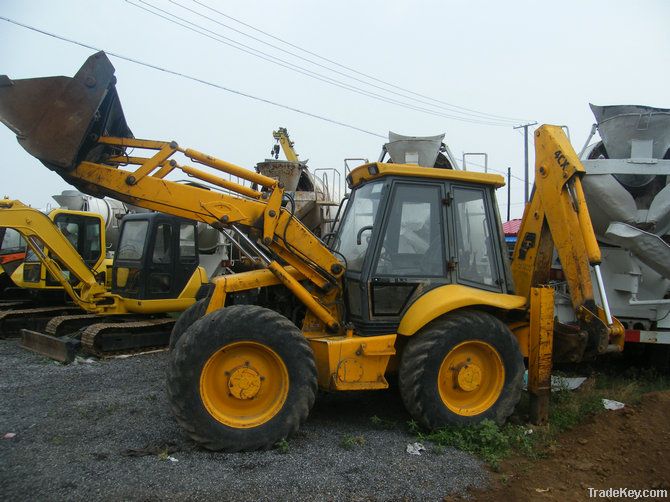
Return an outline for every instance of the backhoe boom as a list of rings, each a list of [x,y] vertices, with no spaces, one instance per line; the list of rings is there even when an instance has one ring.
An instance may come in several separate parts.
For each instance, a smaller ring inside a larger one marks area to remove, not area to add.
[[[597,273],[601,257],[582,191],[581,178],[585,171],[575,152],[560,127],[544,125],[535,132],[536,161],[535,188],[525,210],[513,256],[512,269],[517,294],[529,298],[533,286],[550,283],[550,271],[555,248],[561,264],[570,293],[572,304],[582,328],[589,334],[586,346],[578,347],[577,352],[601,353],[621,350],[623,343],[623,326],[596,305],[590,267],[594,267]],[[605,300],[604,289],[599,296]]]

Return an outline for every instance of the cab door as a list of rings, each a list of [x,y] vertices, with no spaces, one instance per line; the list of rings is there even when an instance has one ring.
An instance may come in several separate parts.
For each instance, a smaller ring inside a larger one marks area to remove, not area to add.
[[[389,201],[366,280],[368,305],[367,314],[374,331],[395,331],[406,308],[418,297],[433,288],[449,283],[451,279],[448,263],[449,236],[446,224],[446,188],[444,182],[415,182],[399,180],[392,183]]]
[[[345,291],[347,318],[363,336],[395,332],[404,312],[415,299],[430,289],[451,282],[451,273],[447,261],[450,236],[446,226],[446,185],[444,181],[413,180],[389,177],[383,180],[376,180],[359,187],[353,192],[336,239],[335,250],[346,260]]]
[[[451,260],[454,265],[455,275],[454,281],[467,286],[494,292],[507,292],[507,281],[505,275],[505,257],[502,252],[503,248],[498,222],[499,218],[495,211],[495,203],[491,190],[480,186],[459,185],[455,184],[451,187],[450,204],[454,245]]]

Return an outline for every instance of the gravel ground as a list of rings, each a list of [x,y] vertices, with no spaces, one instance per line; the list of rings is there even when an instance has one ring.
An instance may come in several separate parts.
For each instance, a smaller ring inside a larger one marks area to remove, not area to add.
[[[278,450],[232,454],[213,453],[200,449],[182,434],[169,410],[164,389],[164,371],[168,356],[164,352],[128,358],[76,363],[67,367],[20,349],[16,340],[0,340],[0,438],[9,432],[17,434],[12,439],[0,439],[0,490],[3,500],[88,500],[92,499],[165,500],[441,500],[448,495],[464,494],[468,487],[483,488],[490,482],[486,469],[476,458],[457,450],[431,451],[431,445],[421,456],[409,455],[405,447],[416,440],[405,430],[408,418],[396,391],[320,395],[308,421],[297,435],[289,439],[286,454]],[[384,419],[386,428],[371,423],[373,414]],[[147,450],[146,456],[127,456],[133,450]],[[177,462],[166,458],[166,448]],[[352,450],[342,446],[346,442],[353,443]]]

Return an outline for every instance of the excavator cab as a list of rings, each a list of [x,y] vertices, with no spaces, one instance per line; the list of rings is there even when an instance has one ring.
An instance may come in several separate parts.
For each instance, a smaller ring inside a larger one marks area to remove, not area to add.
[[[61,210],[56,210],[52,216],[54,222],[59,229],[67,238],[86,264],[93,269],[97,269],[100,263],[105,257],[105,243],[102,230],[104,223],[101,217],[97,215]],[[41,268],[40,263],[33,253],[29,251],[24,268],[24,282],[30,274],[29,269],[34,266]],[[45,280],[46,286],[60,287],[60,282],[47,272]]]
[[[50,212],[49,217],[91,269],[100,269],[105,258],[105,248],[106,244],[103,232],[104,221],[100,215],[63,209],[57,209]],[[36,290],[61,289],[61,283],[48,272],[34,252],[28,248],[24,262],[18,268],[11,278],[21,287]],[[70,277],[70,283],[74,286],[78,282],[74,276]],[[49,255],[49,249],[44,250]]]
[[[112,292],[126,298],[152,300],[178,298],[193,275],[199,262],[195,222],[159,213],[139,213],[124,217],[112,271]]]

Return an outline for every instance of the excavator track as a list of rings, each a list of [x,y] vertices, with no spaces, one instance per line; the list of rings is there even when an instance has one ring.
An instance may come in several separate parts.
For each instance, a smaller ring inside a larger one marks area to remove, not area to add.
[[[99,357],[103,357],[144,351],[167,346],[172,328],[175,322],[174,318],[159,318],[141,321],[97,323],[84,329],[81,334],[81,347],[84,352]]]
[[[0,310],[12,309],[17,307],[30,305],[31,301],[29,298],[24,300],[0,300]]]
[[[99,314],[80,314],[76,315],[65,315],[52,318],[46,325],[44,331],[48,335],[58,337],[75,334],[77,332],[94,324],[105,323],[116,323],[137,321],[139,316],[135,314],[121,314],[104,316]]]
[[[0,338],[19,337],[22,329],[36,330],[40,330],[55,316],[59,316],[71,314],[77,314],[82,312],[81,308],[74,306],[58,306],[54,307],[45,307],[22,309],[13,309],[0,311]]]

